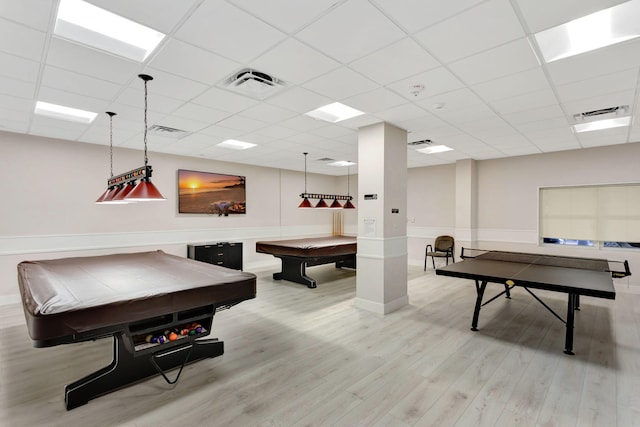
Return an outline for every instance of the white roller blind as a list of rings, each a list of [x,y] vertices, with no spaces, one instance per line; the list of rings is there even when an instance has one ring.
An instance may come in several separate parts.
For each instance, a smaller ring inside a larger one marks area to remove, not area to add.
[[[581,240],[640,242],[640,184],[622,185],[540,188],[540,231],[542,237],[552,237]]]

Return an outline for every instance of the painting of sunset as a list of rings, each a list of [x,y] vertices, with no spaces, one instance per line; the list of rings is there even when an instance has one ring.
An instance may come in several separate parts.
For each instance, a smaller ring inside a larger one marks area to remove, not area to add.
[[[179,198],[178,209],[179,213],[195,213],[212,214],[220,216],[227,216],[231,214],[244,214],[246,210],[246,200],[245,177],[241,176],[184,170],[178,170],[178,182]]]

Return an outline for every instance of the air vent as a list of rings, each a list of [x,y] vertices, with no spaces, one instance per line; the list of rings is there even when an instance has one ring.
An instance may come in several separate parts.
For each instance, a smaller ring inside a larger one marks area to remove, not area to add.
[[[258,99],[263,100],[284,88],[284,82],[277,78],[253,69],[245,68],[235,73],[230,77],[224,81],[223,87],[242,94]]]
[[[572,116],[574,123],[592,122],[593,121],[624,116],[628,115],[629,107],[627,104],[622,106],[617,106],[611,107],[590,111],[579,113]]]
[[[614,107],[612,107],[586,112],[581,113],[581,116],[586,117],[590,117],[611,113],[615,113],[621,108],[618,106]]]
[[[327,157],[318,159],[316,160],[322,162],[328,162],[336,160],[332,158],[325,158]]]
[[[169,138],[178,139],[182,138],[191,134],[191,132],[174,128],[169,127],[160,125],[154,125],[148,128],[148,133],[150,134]]]
[[[409,141],[408,146],[419,146],[428,145],[432,144],[432,140],[428,139],[424,139],[426,140],[422,140],[410,142]]]

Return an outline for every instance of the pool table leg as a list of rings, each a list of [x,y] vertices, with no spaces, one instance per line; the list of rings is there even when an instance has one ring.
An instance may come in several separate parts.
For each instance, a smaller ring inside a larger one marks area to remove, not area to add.
[[[287,280],[306,285],[309,288],[316,288],[317,284],[316,280],[306,275],[306,261],[304,258],[288,257],[276,256],[282,260],[282,271],[277,273],[273,273],[274,280]]]
[[[114,344],[114,358],[110,364],[65,387],[65,399],[66,409],[70,410],[83,405],[92,399],[124,387],[160,373],[151,361],[152,354],[137,356],[126,348],[124,340],[129,339],[120,332],[113,336]],[[157,356],[162,356],[159,365],[165,371],[206,358],[214,357],[224,354],[224,343],[215,339],[195,340],[190,344],[170,348],[165,351],[156,352]],[[190,348],[191,352],[187,354]]]

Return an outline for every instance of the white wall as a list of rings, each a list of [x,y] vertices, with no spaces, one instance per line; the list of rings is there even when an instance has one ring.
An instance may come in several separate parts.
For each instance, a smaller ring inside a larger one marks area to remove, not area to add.
[[[278,260],[271,256],[255,253],[255,240],[326,234],[331,233],[333,213],[326,210],[298,210],[299,194],[304,191],[304,173],[298,172],[149,152],[149,162],[154,168],[152,180],[168,199],[167,201],[120,205],[97,205],[93,202],[104,191],[109,173],[109,147],[26,135],[0,132],[0,298],[17,298],[16,264],[27,259],[42,259],[161,249],[185,257],[188,243],[224,241],[240,241],[244,243],[244,265],[247,270],[265,265],[278,265]],[[241,175],[246,176],[247,214],[226,216],[177,214],[177,169],[185,169]],[[114,153],[114,175],[144,165],[142,151],[115,148]],[[308,173],[308,184],[315,192],[343,194],[341,178]]]
[[[562,247],[538,244],[538,188],[545,186],[579,185],[640,182],[640,143],[636,143],[481,161],[477,161],[477,241],[473,244],[481,248],[555,253],[568,255],[600,257],[612,260],[630,260],[632,274],[635,268],[639,273],[617,282],[640,287],[640,251],[604,248]],[[450,234],[455,236],[455,182],[455,165],[413,169],[409,171],[408,195],[409,239],[409,263],[422,264],[424,260],[424,247],[440,234]],[[415,225],[410,222],[416,217]],[[455,252],[460,250],[459,244]]]

